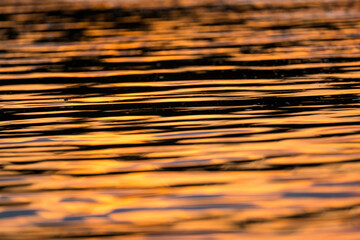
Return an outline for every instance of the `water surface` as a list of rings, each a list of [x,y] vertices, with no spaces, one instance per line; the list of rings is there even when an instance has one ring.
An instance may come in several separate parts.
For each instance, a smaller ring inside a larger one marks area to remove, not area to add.
[[[220,1],[215,3],[192,1],[147,2],[46,1],[5,1],[0,4],[0,237],[5,240],[32,239],[220,239],[360,239],[360,89],[360,4],[355,1],[263,1]]]

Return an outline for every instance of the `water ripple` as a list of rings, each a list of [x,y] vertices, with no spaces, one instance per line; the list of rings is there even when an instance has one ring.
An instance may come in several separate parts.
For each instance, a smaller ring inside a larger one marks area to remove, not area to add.
[[[237,1],[142,1],[77,1],[57,0],[39,4],[38,0],[5,0],[0,3],[0,237],[5,240],[50,239],[200,239],[305,239],[358,239],[360,199],[359,183],[360,159],[359,77],[360,63],[359,3],[350,0],[292,1],[245,0]]]

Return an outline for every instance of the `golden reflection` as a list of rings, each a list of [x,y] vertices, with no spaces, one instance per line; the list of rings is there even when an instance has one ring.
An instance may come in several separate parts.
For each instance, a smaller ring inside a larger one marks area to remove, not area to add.
[[[175,239],[333,239],[358,240],[360,204],[360,160],[359,89],[359,3],[344,0],[328,1],[277,1],[184,0],[80,1],[58,0],[40,4],[35,0],[5,0],[0,6],[0,120],[0,238],[7,240],[60,239],[144,239],[148,240]]]

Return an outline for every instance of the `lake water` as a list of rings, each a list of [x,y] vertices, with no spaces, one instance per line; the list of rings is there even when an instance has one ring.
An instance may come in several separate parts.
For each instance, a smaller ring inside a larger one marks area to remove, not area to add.
[[[356,1],[341,0],[245,1],[124,1],[29,1],[2,0],[0,4],[0,234],[1,240],[46,239],[86,239],[97,240],[132,239],[164,240],[171,239],[266,239],[329,239],[360,240],[360,4]]]

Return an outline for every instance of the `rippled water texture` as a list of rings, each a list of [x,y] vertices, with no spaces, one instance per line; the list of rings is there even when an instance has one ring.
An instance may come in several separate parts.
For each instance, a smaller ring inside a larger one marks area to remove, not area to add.
[[[134,239],[166,240],[171,239],[312,239],[360,240],[360,89],[360,3],[356,1],[304,0],[282,1],[218,1],[214,2],[182,1],[53,1],[21,1],[1,0],[0,5],[0,234],[1,240],[36,239],[89,239],[93,240]]]

